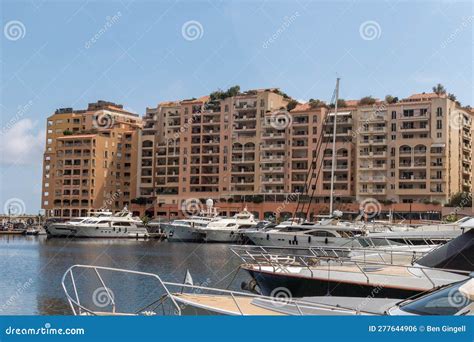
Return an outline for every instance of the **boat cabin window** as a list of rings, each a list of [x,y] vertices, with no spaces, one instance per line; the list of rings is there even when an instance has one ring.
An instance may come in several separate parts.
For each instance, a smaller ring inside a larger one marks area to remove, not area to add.
[[[314,232],[309,232],[308,235],[320,237],[334,237],[337,236],[333,234],[333,233],[325,231],[312,231]]]
[[[97,224],[107,224],[111,222],[107,220],[100,220],[102,221],[98,221]]]
[[[131,226],[131,223],[129,222],[116,222],[115,221],[114,226],[125,226],[123,227],[128,226],[126,227]]]
[[[233,227],[237,225],[234,223],[230,223],[225,226],[227,227]]]
[[[173,224],[182,225],[190,226],[192,224],[188,221],[181,220],[177,220],[173,222],[175,223]]]
[[[452,285],[438,291],[430,293],[420,298],[406,304],[401,304],[400,309],[407,312],[419,315],[441,315],[452,316],[465,307],[473,302],[469,298],[465,297],[462,293],[458,291],[459,287],[466,283],[465,281]]]
[[[279,230],[281,232],[302,232],[306,231],[311,230],[311,228],[301,227],[295,226],[297,227],[288,226],[290,227],[286,227]]]

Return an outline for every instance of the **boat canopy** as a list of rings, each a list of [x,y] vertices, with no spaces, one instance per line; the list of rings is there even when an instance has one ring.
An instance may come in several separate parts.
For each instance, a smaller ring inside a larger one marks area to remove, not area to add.
[[[472,266],[474,263],[474,229],[471,229],[431,252],[416,261],[417,264],[424,266],[436,268],[443,268],[457,270],[472,271]]]

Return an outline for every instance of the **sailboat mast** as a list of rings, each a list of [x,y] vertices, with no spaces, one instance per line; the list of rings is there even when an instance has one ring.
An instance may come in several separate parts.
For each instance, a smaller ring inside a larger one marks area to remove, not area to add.
[[[330,196],[330,206],[329,215],[333,215],[334,185],[334,177],[336,165],[336,144],[337,122],[338,101],[339,97],[339,84],[340,78],[337,78],[336,82],[335,99],[335,107],[333,125],[333,143],[332,150],[333,148],[332,157],[331,177]]]

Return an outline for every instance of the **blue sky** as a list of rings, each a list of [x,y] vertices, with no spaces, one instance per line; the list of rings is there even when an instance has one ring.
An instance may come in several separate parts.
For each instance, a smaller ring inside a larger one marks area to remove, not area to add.
[[[237,84],[243,89],[279,87],[293,97],[302,100],[313,98],[330,100],[336,77],[341,77],[341,97],[349,99],[370,95],[380,97],[390,94],[403,97],[415,92],[428,91],[439,81],[464,104],[474,104],[472,77],[472,33],[473,15],[472,2],[432,1],[262,1],[15,1],[3,0],[2,5],[1,69],[0,212],[4,212],[5,203],[20,203],[26,213],[37,213],[40,207],[41,185],[41,160],[44,142],[45,119],[58,107],[84,108],[88,103],[101,99],[122,103],[128,109],[143,114],[146,108],[165,100],[195,97]]]

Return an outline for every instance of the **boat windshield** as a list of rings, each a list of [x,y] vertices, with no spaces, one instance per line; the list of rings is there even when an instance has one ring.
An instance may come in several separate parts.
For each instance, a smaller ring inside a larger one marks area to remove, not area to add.
[[[473,302],[459,291],[459,287],[460,287],[471,279],[451,285],[436,291],[434,291],[411,302],[401,305],[400,309],[409,313],[420,315],[445,315],[450,316],[455,314],[468,305]]]
[[[278,231],[283,232],[302,232],[307,231],[313,229],[310,227],[292,226],[289,226],[284,228],[283,228]]]

